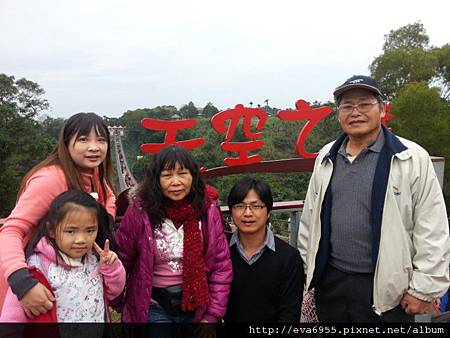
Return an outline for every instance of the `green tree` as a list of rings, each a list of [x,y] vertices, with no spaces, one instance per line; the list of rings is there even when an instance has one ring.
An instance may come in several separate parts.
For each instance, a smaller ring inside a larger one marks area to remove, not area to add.
[[[125,127],[125,135],[123,142],[124,150],[127,156],[128,164],[130,168],[136,176],[135,178],[139,179],[147,161],[148,163],[147,157],[140,161],[142,163],[137,163],[136,156],[144,155],[140,150],[140,145],[147,143],[161,143],[164,139],[164,132],[160,131],[154,131],[141,127],[141,120],[146,117],[162,120],[171,120],[173,115],[179,113],[176,107],[171,105],[164,105],[151,108],[147,108],[134,110],[130,110],[124,113],[115,123]],[[135,164],[137,174],[134,173]]]
[[[218,108],[216,108],[210,101],[203,109],[203,116],[208,119],[215,115],[215,114],[219,112]]]
[[[120,118],[111,117],[105,116],[102,117],[105,122],[108,126],[117,126],[121,124],[120,119]]]
[[[23,78],[16,81],[14,76],[8,76],[5,74],[0,74],[0,105],[11,105],[15,111],[21,115],[27,117],[35,117],[40,112],[49,108],[49,104],[47,100],[42,97],[45,93],[45,92],[38,84]]]
[[[443,96],[446,100],[450,100],[450,44],[446,44],[440,48],[434,48],[433,51],[438,60],[438,67],[437,71],[442,85],[442,92]]]
[[[436,50],[434,53],[428,46],[429,40],[424,27],[421,23],[414,23],[401,27],[396,30],[391,30],[389,34],[385,36],[385,41],[383,47],[383,53],[374,59],[369,68],[373,77],[379,82],[383,92],[387,95],[390,100],[396,97],[403,86],[411,82],[422,82],[431,83],[438,75],[438,69],[439,61]]]
[[[438,59],[433,53],[420,49],[408,49],[400,48],[396,49],[387,50],[381,55],[376,58],[370,67],[372,75],[379,83],[383,91],[390,100],[396,97],[403,86],[411,82],[424,82],[429,83],[437,74]]]
[[[385,42],[383,46],[383,53],[377,57],[369,67],[373,76],[378,82],[393,104],[393,112],[394,118],[390,124],[398,134],[417,142],[426,148],[431,155],[444,156],[448,162],[450,155],[449,151],[450,137],[450,45],[446,44],[441,47],[429,47],[429,39],[421,22],[407,25],[396,30],[391,30],[389,34],[385,36]],[[449,188],[450,182],[449,167],[448,163],[445,170],[444,189],[448,209],[450,195]]]
[[[276,115],[279,110],[278,108],[267,106],[269,105],[267,105],[263,107],[266,112],[269,116],[276,116]]]
[[[450,205],[450,166],[448,162],[450,158],[450,105],[440,97],[440,88],[429,88],[426,83],[412,83],[405,86],[393,102],[392,114],[394,115],[391,125],[396,134],[409,139],[421,145],[432,155],[445,157],[447,162],[444,174],[444,194],[446,199],[447,209]]]
[[[44,127],[34,117],[43,110],[49,107],[48,101],[42,97],[45,92],[38,84],[25,79],[15,80],[14,76],[8,76],[0,73],[0,189],[0,214],[3,218],[10,212],[14,204],[19,186],[23,176],[30,168],[47,156],[55,144],[55,140],[46,135]]]
[[[42,125],[46,134],[52,138],[56,141],[58,140],[59,134],[64,125],[65,121],[63,118],[52,118],[48,116],[42,121]]]
[[[391,30],[389,34],[385,35],[385,41],[383,45],[383,51],[400,48],[411,49],[424,49],[428,47],[429,42],[429,38],[424,27],[422,23],[417,22],[415,23],[406,25],[396,30]]]
[[[199,113],[195,105],[191,100],[187,105],[182,106],[179,111],[180,111],[182,118],[188,119],[190,118],[194,118],[198,117]]]

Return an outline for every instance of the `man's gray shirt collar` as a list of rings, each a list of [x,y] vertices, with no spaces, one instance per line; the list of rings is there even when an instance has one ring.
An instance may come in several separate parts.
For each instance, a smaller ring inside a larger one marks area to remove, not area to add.
[[[385,138],[383,130],[381,130],[376,139],[365,148],[361,153],[364,153],[369,150],[374,152],[379,153],[383,147],[385,142]],[[340,146],[338,153],[339,154],[347,158],[348,154],[346,151],[346,147],[349,139],[348,136],[347,136]]]

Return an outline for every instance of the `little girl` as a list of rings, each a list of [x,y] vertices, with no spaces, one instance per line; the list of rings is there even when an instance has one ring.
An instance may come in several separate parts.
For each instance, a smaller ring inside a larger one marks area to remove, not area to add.
[[[113,246],[112,234],[107,225],[108,217],[106,210],[90,195],[79,190],[69,190],[55,197],[50,206],[47,218],[41,225],[37,234],[28,245],[27,252],[28,269],[33,275],[37,279],[49,289],[54,297],[55,303],[51,310],[32,319],[27,317],[16,295],[9,288],[0,317],[0,322],[102,322],[109,321],[108,302],[120,295],[125,285],[125,270],[116,253],[110,250],[109,237]]]

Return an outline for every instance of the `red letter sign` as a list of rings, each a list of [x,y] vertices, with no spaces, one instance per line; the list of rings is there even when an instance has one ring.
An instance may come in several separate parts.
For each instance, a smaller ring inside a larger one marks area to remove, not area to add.
[[[152,130],[162,131],[166,131],[164,143],[148,144],[142,144],[140,148],[142,152],[147,153],[157,153],[166,146],[174,144],[189,150],[198,147],[202,146],[205,142],[204,138],[199,138],[188,140],[180,141],[176,141],[176,134],[178,130],[182,129],[191,128],[197,124],[195,119],[175,121],[168,121],[158,120],[149,118],[145,118],[141,120],[141,125],[145,128]]]
[[[258,121],[256,125],[256,130],[262,130],[264,127],[268,117],[267,113],[261,108],[246,108],[241,104],[237,104],[234,109],[225,110],[214,115],[211,120],[212,127],[220,134],[226,134],[226,141],[221,143],[221,148],[226,151],[233,152],[238,152],[238,158],[225,158],[224,161],[225,165],[229,166],[242,165],[261,162],[262,158],[261,156],[257,155],[248,156],[248,152],[254,150],[262,148],[264,142],[261,140],[257,140],[257,138],[263,135],[263,132],[258,132],[254,133],[250,130],[252,117],[257,117]],[[243,118],[243,132],[246,137],[252,140],[247,142],[230,142],[235,132],[241,118]],[[227,130],[225,121],[229,119],[230,121]]]
[[[307,152],[304,148],[304,143],[308,135],[317,124],[321,120],[327,116],[332,112],[332,108],[328,106],[317,108],[312,108],[306,101],[302,100],[298,100],[295,105],[296,105],[296,110],[281,110],[277,113],[277,117],[283,120],[308,120],[300,132],[297,141],[296,146],[296,150],[299,155],[304,158],[312,158],[317,157],[318,153],[311,153]]]

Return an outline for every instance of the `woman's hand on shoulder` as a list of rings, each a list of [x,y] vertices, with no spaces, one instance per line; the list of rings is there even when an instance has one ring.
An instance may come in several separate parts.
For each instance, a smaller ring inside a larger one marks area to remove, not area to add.
[[[52,309],[55,299],[50,290],[48,290],[42,283],[38,283],[26,293],[24,297],[20,301],[27,317],[31,319],[42,314],[46,313]]]
[[[109,240],[106,240],[105,243],[104,249],[101,248],[98,244],[94,242],[94,247],[100,257],[100,263],[99,261],[100,266],[109,265],[114,263],[118,258],[117,254],[109,249]]]

